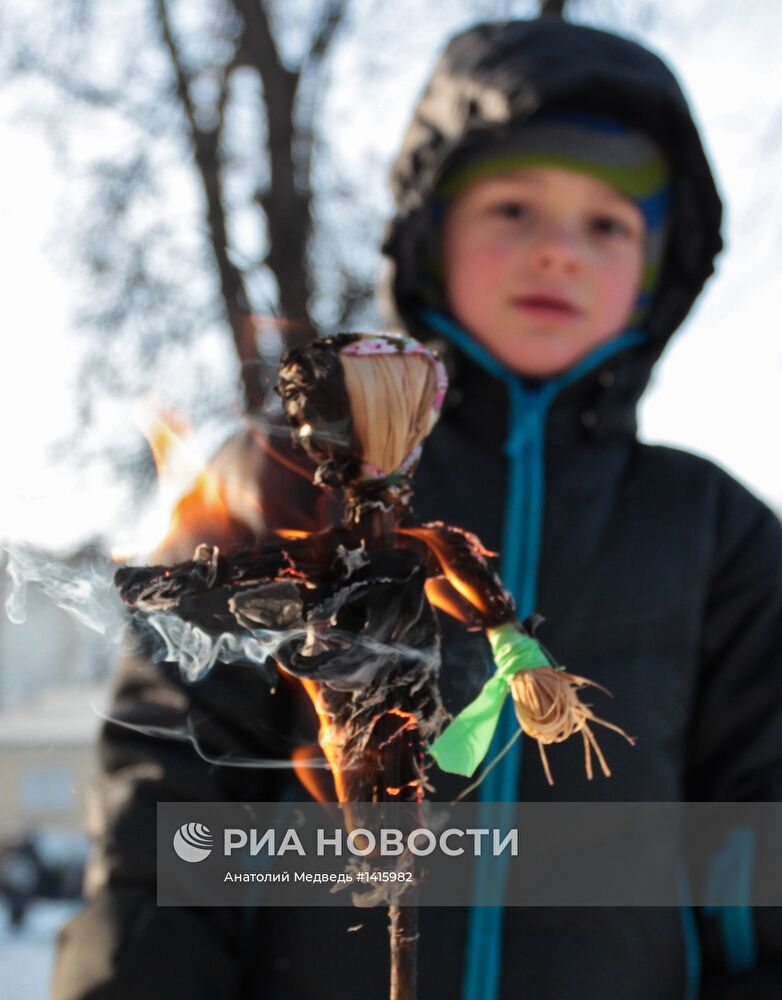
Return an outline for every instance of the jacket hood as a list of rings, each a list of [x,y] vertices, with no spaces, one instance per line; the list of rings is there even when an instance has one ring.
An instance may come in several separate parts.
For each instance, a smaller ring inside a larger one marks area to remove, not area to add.
[[[502,135],[541,110],[579,110],[612,116],[650,135],[665,153],[671,170],[670,230],[663,268],[643,328],[648,336],[639,373],[638,396],[646,383],[652,366],[673,332],[681,324],[714,267],[714,260],[722,247],[720,228],[722,208],[715,182],[684,94],[672,72],[659,57],[628,39],[550,16],[528,21],[511,21],[480,24],[454,37],[440,59],[417,106],[392,169],[391,182],[397,211],[389,225],[383,251],[389,262],[383,294],[388,312],[421,335],[421,261],[433,238],[431,201],[436,185],[455,158],[471,146]]]

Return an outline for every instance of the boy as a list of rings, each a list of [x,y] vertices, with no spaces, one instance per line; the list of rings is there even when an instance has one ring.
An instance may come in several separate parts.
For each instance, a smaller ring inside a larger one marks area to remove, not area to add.
[[[608,734],[602,742],[614,777],[586,783],[579,746],[552,747],[553,789],[534,758],[522,770],[519,752],[509,753],[480,787],[483,801],[778,799],[782,790],[782,709],[781,686],[782,532],[775,517],[717,467],[680,451],[640,446],[635,437],[635,407],[656,359],[698,295],[719,249],[720,203],[696,131],[676,81],[657,57],[618,37],[552,19],[478,26],[451,41],[417,110],[393,172],[397,211],[384,246],[391,263],[387,293],[397,317],[418,337],[440,337],[452,369],[450,406],[430,439],[415,487],[419,515],[460,524],[502,553],[501,575],[524,615],[536,609],[547,617],[540,635],[564,664],[613,691],[611,720],[638,738],[635,749]],[[387,995],[385,917],[380,911],[361,912],[362,930],[347,934],[357,917],[348,911],[162,911],[154,908],[154,802],[172,797],[265,799],[295,794],[281,773],[206,770],[188,745],[168,745],[110,725],[103,736],[107,818],[93,872],[94,902],[64,930],[55,997],[378,998]],[[773,997],[782,991],[782,928],[776,911],[734,911],[706,918],[688,909],[421,911],[420,996],[490,1000],[496,997],[589,998],[611,993],[631,1000],[696,997]],[[211,727],[210,746],[263,756],[256,723],[268,710],[236,667],[222,669],[186,694],[174,671],[135,660],[120,678],[116,713],[131,721],[158,721],[153,705],[164,705],[168,723],[201,714]],[[456,711],[476,694],[491,668],[481,638],[445,645],[442,678],[447,706]],[[272,465],[261,475],[269,527],[288,522],[272,510],[282,471]],[[438,796],[448,798],[464,784],[435,772]],[[502,746],[514,721],[505,716],[496,739]]]

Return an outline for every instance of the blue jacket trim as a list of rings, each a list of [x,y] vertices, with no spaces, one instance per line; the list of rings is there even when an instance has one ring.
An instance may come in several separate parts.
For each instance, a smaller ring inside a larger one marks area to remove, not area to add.
[[[621,350],[646,339],[641,331],[630,330],[595,349],[565,374],[530,387],[516,374],[510,371],[450,318],[430,309],[420,314],[426,324],[461,349],[469,358],[505,385],[509,402],[509,420],[504,449],[509,461],[500,571],[503,584],[515,597],[520,620],[534,612],[541,540],[544,499],[544,453],[546,420],[549,408],[559,392]],[[494,859],[490,869],[479,856],[469,920],[466,964],[462,1000],[495,1000],[499,996],[502,962],[503,903],[508,859]],[[521,770],[522,741],[516,742],[480,786],[480,826],[508,826],[515,810]],[[518,728],[511,703],[504,707],[487,759],[492,759],[504,748]]]
[[[691,891],[689,878],[685,864],[682,860],[678,866],[676,876],[679,911],[685,950],[685,987],[683,1000],[697,1000],[700,990],[702,971],[702,963],[700,943],[694,911],[691,900]]]
[[[752,909],[748,903],[741,905],[723,905],[724,898],[750,900],[754,865],[755,831],[751,828],[740,827],[731,830],[726,839],[724,848],[712,857],[706,883],[706,897],[709,902],[704,909],[705,915],[718,917],[720,921],[726,967],[733,974],[748,971],[756,965],[758,956]]]

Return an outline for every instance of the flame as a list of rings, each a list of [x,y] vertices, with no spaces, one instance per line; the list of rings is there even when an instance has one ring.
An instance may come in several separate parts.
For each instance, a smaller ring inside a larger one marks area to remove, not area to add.
[[[460,576],[454,568],[446,537],[435,528],[412,527],[397,529],[399,533],[421,539],[435,555],[447,581],[460,597],[481,614],[491,614],[491,608],[483,592],[467,579]],[[486,549],[478,542],[476,537],[465,533],[466,538],[475,552],[480,556],[490,556],[494,554]],[[446,603],[455,604],[452,595],[449,603],[445,590],[441,587],[437,589],[433,588],[435,595],[442,598]],[[464,621],[464,607],[454,616]],[[449,607],[444,606],[443,610],[450,612]],[[427,597],[430,592],[427,586]]]
[[[268,454],[273,460],[311,483],[313,478],[314,471],[314,467],[307,468],[286,455],[277,450],[263,434],[253,424],[245,423],[246,428],[260,448]]]
[[[344,803],[348,800],[341,766],[340,753],[340,743],[331,717],[325,709],[321,698],[318,683],[308,679],[301,679],[301,683],[311,700],[318,716],[319,724],[318,742],[330,766],[334,781],[335,793],[339,802]]]
[[[319,724],[318,740],[320,747],[330,766],[337,801],[343,805],[343,824],[349,832],[357,827],[350,804],[350,798],[346,788],[341,758],[341,741],[330,714],[326,711],[321,698],[318,683],[303,677],[300,681],[310,698],[318,716]],[[295,754],[294,758],[299,766],[295,767],[297,773],[305,788],[318,801],[327,801],[311,774],[303,774],[309,770],[301,766],[302,754]]]
[[[392,707],[383,714],[400,717],[404,720],[403,724],[399,727],[380,744],[380,748],[386,746],[404,732],[417,727],[417,720],[414,714],[403,710],[396,707]]]
[[[176,500],[173,506],[168,527],[160,546],[165,548],[178,539],[187,538],[195,542],[222,539],[229,535],[232,519],[223,484],[208,464],[198,459],[192,446],[188,444],[182,423],[176,423],[162,414],[153,414],[148,434],[148,439],[156,465],[161,488],[176,480],[176,461],[197,469],[189,489]]]
[[[341,752],[342,742],[331,717],[324,707],[317,682],[307,679],[301,679],[301,683],[310,698],[318,716],[319,726],[318,742],[330,766],[337,801],[343,805],[343,819],[348,830],[355,827],[349,796],[342,767]],[[293,756],[295,771],[307,791],[317,802],[331,801],[311,769],[306,767],[306,763],[313,755],[313,748],[302,747],[295,750]],[[384,741],[377,749],[387,745],[406,731],[415,729],[418,723],[415,715],[393,706],[381,716],[394,716],[404,720]],[[396,797],[406,788],[416,788],[416,801],[423,799],[423,782],[419,777],[399,786],[387,786],[384,791],[390,796]]]
[[[311,537],[313,533],[308,531],[293,529],[276,529],[274,533],[281,538],[295,540]]]
[[[147,401],[137,413],[137,421],[149,444],[158,473],[161,478],[172,463],[174,455],[184,440],[190,433],[191,429],[187,421],[170,411],[156,410],[153,404]]]
[[[147,439],[158,474],[158,502],[143,523],[138,536],[132,544],[116,548],[112,552],[113,558],[126,560],[136,554],[148,553],[154,550],[181,553],[178,558],[183,558],[198,544],[205,542],[224,546],[250,540],[262,525],[261,507],[258,497],[252,490],[233,480],[224,479],[198,453],[191,439],[191,429],[185,420],[145,400],[136,410],[136,421]]]
[[[445,577],[432,577],[425,582],[425,590],[427,598],[432,605],[467,625],[473,624],[473,606],[463,598]]]
[[[312,336],[311,328],[308,324],[300,320],[292,319],[288,319],[270,314],[261,314],[253,313],[245,316],[245,324],[255,332],[260,333],[269,330],[283,331],[287,329],[290,330],[299,330]]]
[[[422,796],[422,786],[421,779],[414,779],[401,786],[386,786],[385,791],[388,794],[392,796],[398,796],[406,787],[412,787],[416,789],[418,801]]]
[[[294,771],[307,792],[316,802],[325,803],[334,802],[334,789],[332,784],[331,790],[327,787],[330,782],[323,770],[316,770],[308,765],[315,758],[320,758],[320,750],[313,746],[301,746],[294,749],[292,756]]]
[[[277,576],[281,579],[288,579],[299,580],[306,583],[309,579],[307,573],[301,570],[297,569],[295,565],[287,553],[282,554],[287,557],[289,561],[288,565],[284,565],[278,572]]]
[[[208,523],[210,533],[215,531],[221,536],[229,533],[231,517],[220,480],[207,465],[198,475],[191,490],[181,498],[174,508],[168,533],[163,545],[173,537],[185,536],[200,537]]]
[[[387,745],[406,731],[415,730],[418,726],[418,721],[415,715],[394,706],[387,711],[387,715],[396,716],[404,720],[403,724],[380,745]],[[387,795],[394,797],[398,796],[405,788],[415,788],[416,801],[422,802],[424,791],[422,778],[415,778],[399,786],[386,786],[384,790]]]

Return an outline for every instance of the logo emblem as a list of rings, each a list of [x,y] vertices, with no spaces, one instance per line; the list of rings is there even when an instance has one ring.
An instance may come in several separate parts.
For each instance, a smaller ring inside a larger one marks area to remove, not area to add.
[[[183,825],[175,832],[173,840],[173,847],[179,858],[187,862],[198,862],[204,860],[212,852],[213,838],[208,827],[200,823],[188,823]]]

